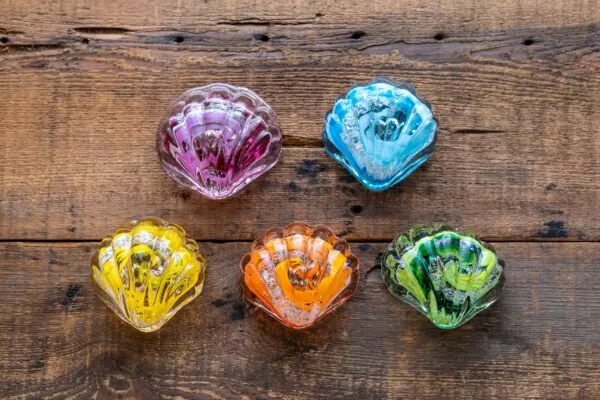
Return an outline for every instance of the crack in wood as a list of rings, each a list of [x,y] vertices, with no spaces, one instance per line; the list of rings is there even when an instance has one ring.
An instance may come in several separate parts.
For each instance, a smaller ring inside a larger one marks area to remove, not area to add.
[[[131,32],[131,30],[127,28],[117,27],[93,26],[89,26],[85,27],[76,27],[72,29],[79,33],[85,34],[98,35],[106,35],[123,34]]]
[[[9,35],[14,34],[12,35],[24,34],[25,32],[18,30],[13,30],[2,28],[0,26],[0,35]]]
[[[216,25],[248,26],[294,26],[312,24],[314,23],[315,19],[313,19],[302,21],[270,20],[250,18],[246,18],[244,19],[228,20],[217,22]]]
[[[454,134],[471,134],[476,135],[495,134],[505,134],[509,132],[507,132],[502,130],[488,129],[478,129],[476,128],[470,129],[466,128],[468,129],[456,129],[452,131],[450,131]]]
[[[39,52],[49,50],[53,50],[64,49],[68,47],[68,44],[63,42],[47,43],[12,43],[8,42],[6,45],[9,51],[17,53],[22,52]]]

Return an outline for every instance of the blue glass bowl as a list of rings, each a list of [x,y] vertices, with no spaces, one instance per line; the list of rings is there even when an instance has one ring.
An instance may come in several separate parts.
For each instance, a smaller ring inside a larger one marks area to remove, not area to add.
[[[398,83],[386,78],[378,77],[366,85],[354,85],[346,95],[337,99],[331,111],[326,115],[323,139],[326,152],[343,165],[369,190],[378,191],[387,189],[399,183],[430,157],[435,147],[437,124],[429,103],[419,97],[410,84]]]

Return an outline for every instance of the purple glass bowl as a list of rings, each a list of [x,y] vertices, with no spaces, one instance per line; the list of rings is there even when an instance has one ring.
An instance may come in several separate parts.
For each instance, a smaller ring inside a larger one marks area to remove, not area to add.
[[[248,89],[220,83],[187,90],[171,104],[157,131],[157,149],[162,164],[168,175],[178,183],[194,190],[211,199],[224,199],[235,194],[275,165],[280,157],[282,146],[282,134],[276,123],[273,111],[258,95]]]

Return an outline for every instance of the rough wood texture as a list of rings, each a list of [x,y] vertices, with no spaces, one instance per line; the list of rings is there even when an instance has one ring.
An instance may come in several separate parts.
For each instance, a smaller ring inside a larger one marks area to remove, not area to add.
[[[0,397],[5,398],[339,398],[534,398],[538,399],[595,398],[600,388],[600,303],[594,294],[600,283],[600,131],[600,4],[595,0],[534,0],[354,1],[278,1],[218,0],[0,1],[0,299]],[[154,153],[154,131],[167,103],[187,88],[217,81],[251,87],[274,107],[286,139],[283,161],[237,198],[213,203],[174,185],[163,172]],[[363,281],[356,297],[309,332],[291,332],[240,302],[237,264],[249,243],[209,243],[251,240],[267,229],[293,220],[326,223],[352,242],[362,260]],[[204,246],[210,263],[204,294],[156,334],[142,335],[125,326],[94,296],[87,261],[99,239],[128,218],[153,214],[183,224]],[[508,267],[506,292],[500,303],[457,331],[441,332],[413,310],[388,295],[378,276],[377,256],[396,233],[413,226],[442,220],[477,232],[486,239],[500,241],[497,246]],[[369,193],[323,152],[320,138],[323,118],[337,96],[355,82],[380,74],[411,82],[431,102],[441,127],[438,148],[429,162],[398,187],[382,193]],[[530,241],[568,241],[574,243],[534,243]]]
[[[375,264],[376,255],[384,249],[384,244],[353,244],[363,263],[360,289],[355,297],[308,332],[291,332],[262,313],[246,308],[240,298],[238,264],[249,243],[206,244],[202,246],[210,262],[202,296],[186,307],[156,334],[141,334],[124,324],[98,299],[88,275],[88,261],[94,246],[90,244],[42,244],[6,243],[1,245],[0,274],[0,342],[10,344],[1,348],[0,397],[43,396],[89,398],[96,394],[106,397],[135,395],[140,398],[321,398],[326,399],[433,398],[592,398],[600,389],[598,334],[600,327],[600,300],[593,294],[600,284],[599,256],[600,244],[554,243],[497,243],[496,248],[507,264],[507,287],[500,302],[458,330],[445,332],[434,327],[425,317],[387,293]]]
[[[499,240],[599,240],[600,210],[597,199],[600,150],[597,131],[600,90],[597,27],[600,12],[593,2],[580,2],[563,10],[560,2],[541,9],[510,2],[488,5],[465,1],[439,7],[382,1],[349,5],[324,4],[320,9],[301,3],[258,10],[235,1],[223,4],[180,1],[175,9],[163,2],[142,7],[134,2],[112,6],[92,7],[64,1],[62,13],[50,4],[37,6],[37,13],[10,2],[0,18],[0,90],[5,106],[0,109],[4,137],[0,147],[0,239],[93,240],[101,237],[124,220],[138,214],[161,216],[184,222],[198,239],[249,240],[268,227],[283,225],[294,219],[327,223],[352,240],[386,240],[412,224],[444,220],[478,231],[484,238]],[[221,81],[253,87],[277,111],[287,145],[284,162],[239,198],[216,204],[175,187],[156,163],[153,135],[165,105],[187,87]],[[431,102],[442,126],[438,149],[431,161],[402,185],[385,193],[368,193],[319,149],[323,117],[337,96],[355,81],[366,80],[378,73],[411,81]],[[274,205],[270,214],[260,211],[265,203]]]
[[[537,70],[505,69],[483,63],[471,65],[466,71],[450,64],[423,71],[427,64],[406,65],[403,73],[393,69],[376,71],[417,81],[417,85],[431,100],[442,125],[438,149],[428,164],[395,189],[381,193],[367,193],[350,175],[324,154],[319,139],[323,116],[335,98],[354,79],[367,79],[371,67],[273,66],[254,74],[246,68],[213,67],[200,70],[178,70],[122,71],[106,65],[106,71],[49,71],[0,74],[0,89],[8,106],[0,109],[4,135],[0,151],[3,172],[0,176],[0,239],[56,239],[87,240],[100,238],[121,222],[137,214],[156,215],[184,222],[196,238],[249,240],[268,227],[285,225],[292,219],[325,222],[354,240],[388,239],[411,224],[445,220],[477,231],[484,237],[497,240],[542,239],[598,240],[600,236],[600,207],[597,200],[600,175],[596,109],[600,106],[596,71],[569,82],[539,70],[540,75],[530,76]],[[283,162],[239,197],[218,204],[177,188],[159,167],[154,147],[155,128],[166,103],[186,87],[221,80],[256,87],[280,114],[286,145]],[[352,206],[363,207],[360,216],[349,211]],[[272,204],[270,213],[262,213],[263,204]],[[309,147],[292,147],[310,140]]]
[[[507,240],[524,239],[597,239],[600,233],[599,212],[596,199],[598,182],[590,175],[578,175],[558,164],[512,160],[510,154],[476,139],[463,146],[441,144],[430,163],[394,189],[380,193],[368,192],[338,164],[328,158],[322,149],[302,148],[286,148],[282,161],[270,173],[253,184],[239,197],[220,202],[208,201],[175,185],[163,171],[156,158],[153,141],[131,140],[116,134],[80,150],[86,155],[79,157],[76,143],[64,155],[54,151],[57,147],[53,139],[36,145],[38,155],[44,153],[53,160],[51,165],[26,153],[13,153],[15,163],[4,164],[12,172],[4,176],[0,191],[2,200],[1,237],[25,239],[97,239],[111,232],[125,220],[134,216],[156,215],[184,225],[193,236],[202,240],[250,240],[271,227],[284,226],[294,220],[328,224],[339,234],[351,240],[390,240],[398,232],[418,223],[445,221],[473,230],[488,238]],[[483,160],[482,153],[505,159],[495,161]],[[590,163],[578,155],[573,153],[573,162]],[[84,135],[73,142],[88,141],[91,135]],[[114,147],[101,148],[114,139]]]

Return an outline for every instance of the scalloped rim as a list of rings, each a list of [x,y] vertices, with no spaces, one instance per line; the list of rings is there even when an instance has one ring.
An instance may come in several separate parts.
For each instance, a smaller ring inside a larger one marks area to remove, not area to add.
[[[386,250],[386,252],[393,251],[397,252],[393,247],[399,238],[403,236],[407,237],[411,242],[413,246],[419,240],[428,236],[432,236],[438,233],[445,232],[445,231],[452,232],[464,237],[469,237],[477,241],[482,246],[496,254],[495,248],[489,243],[478,238],[476,234],[471,231],[465,230],[457,229],[445,223],[440,222],[429,227],[421,225],[416,225],[410,228],[408,232],[396,235]],[[410,246],[405,246],[401,251],[403,252]],[[418,237],[414,236],[418,233]]]
[[[186,248],[195,255],[202,264],[206,267],[206,260],[200,252],[198,244],[194,239],[190,238],[184,228],[177,224],[169,223],[161,218],[151,216],[153,217],[146,217],[128,220],[120,225],[112,234],[103,238],[100,242],[100,248],[104,246],[105,241],[112,241],[117,234],[132,231],[130,230],[143,222],[150,221],[156,223],[164,228],[175,227],[183,233],[184,243],[182,246]],[[95,253],[90,260],[93,261],[96,255]],[[99,249],[95,252],[98,253],[100,249]]]

